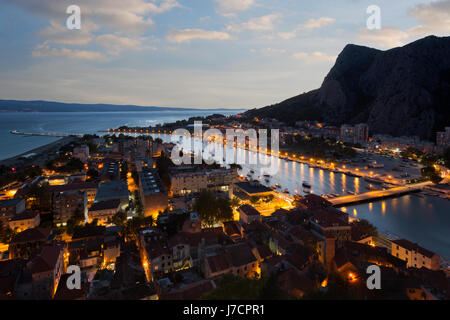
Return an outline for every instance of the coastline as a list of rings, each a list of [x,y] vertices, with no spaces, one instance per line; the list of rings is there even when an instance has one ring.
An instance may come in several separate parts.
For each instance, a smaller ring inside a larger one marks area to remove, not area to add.
[[[21,163],[25,161],[22,157],[32,153],[36,153],[36,157],[33,158],[33,164],[40,165],[44,163],[47,159],[46,155],[51,154],[49,153],[55,152],[61,147],[66,144],[74,141],[79,138],[73,137],[64,137],[52,142],[51,142],[39,147],[32,149],[20,154],[6,159],[0,160],[0,165],[11,166]]]

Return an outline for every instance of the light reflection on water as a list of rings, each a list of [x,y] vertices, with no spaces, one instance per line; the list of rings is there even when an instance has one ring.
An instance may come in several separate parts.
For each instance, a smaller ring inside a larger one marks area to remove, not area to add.
[[[438,198],[413,194],[391,199],[341,208],[340,209],[359,219],[366,219],[375,225],[380,232],[386,231],[408,239],[438,253],[445,257],[450,257],[450,201]],[[316,168],[311,168],[306,164],[287,161],[275,157],[279,169],[276,175],[271,177],[269,183],[266,183],[264,178],[259,181],[268,186],[281,185],[281,190],[288,188],[292,195],[296,190],[303,195],[302,181],[307,181],[311,184],[313,193],[318,195],[331,193],[342,194],[352,191],[361,193],[369,191],[365,187],[370,184],[361,178],[357,178]],[[245,176],[251,169],[255,170],[254,179],[264,174],[259,166],[244,165],[241,173]],[[248,156],[248,151],[240,149],[236,153]],[[264,154],[263,159],[274,158]]]

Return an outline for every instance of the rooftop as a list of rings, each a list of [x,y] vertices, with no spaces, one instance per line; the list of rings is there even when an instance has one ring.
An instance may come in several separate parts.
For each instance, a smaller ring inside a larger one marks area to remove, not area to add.
[[[274,190],[256,182],[237,182],[239,183],[234,184],[246,193],[250,195],[255,195],[259,194],[264,193],[274,192]]]
[[[116,209],[120,206],[121,202],[120,199],[111,199],[113,200],[108,200],[97,202],[94,203],[89,210],[90,212],[95,211],[105,210]]]

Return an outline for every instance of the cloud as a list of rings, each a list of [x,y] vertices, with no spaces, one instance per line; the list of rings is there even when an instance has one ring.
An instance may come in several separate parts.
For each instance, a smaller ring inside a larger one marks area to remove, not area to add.
[[[387,49],[404,45],[410,42],[428,35],[447,36],[450,32],[450,0],[441,0],[425,4],[417,5],[408,12],[409,16],[415,19],[419,24],[406,30],[394,27],[384,27],[379,30],[360,29],[357,37],[371,45],[378,45]]]
[[[401,46],[408,42],[408,39],[410,35],[406,32],[396,28],[383,28],[379,30],[372,30],[364,29],[360,31],[358,35],[359,39],[370,43],[375,43],[385,48],[389,48]]]
[[[443,0],[425,4],[421,4],[410,10],[409,15],[417,20],[421,24],[417,26],[408,30],[411,35],[416,35],[420,36],[432,34],[439,35],[448,35],[450,32],[450,0]]]
[[[143,41],[146,39],[130,38],[116,35],[112,34],[107,34],[96,37],[96,43],[103,47],[107,49],[109,54],[113,55],[117,55],[123,50],[129,50],[138,51],[146,49],[155,50],[157,49],[152,46],[147,46],[143,45]]]
[[[226,17],[235,17],[235,13],[247,10],[254,6],[256,4],[254,0],[214,0],[214,2],[218,4],[218,7],[216,11],[220,14],[224,15]]]
[[[326,54],[322,52],[317,51],[315,52],[310,53],[304,52],[297,52],[292,54],[292,57],[296,59],[300,59],[305,61],[308,62],[320,62],[318,61],[334,62],[337,58],[337,56],[331,56]]]
[[[271,14],[251,19],[247,22],[239,24],[231,24],[226,28],[230,31],[235,32],[240,32],[244,30],[261,31],[270,31],[274,29],[274,23],[278,20],[282,18],[282,14],[278,13],[273,13],[275,14]]]
[[[224,32],[216,31],[212,31],[200,29],[183,29],[185,30],[172,31],[167,35],[166,40],[173,42],[180,43],[185,42],[189,42],[192,40],[200,39],[201,40],[228,40],[232,38],[228,33]]]
[[[273,56],[282,55],[287,53],[287,50],[283,49],[272,48],[268,47],[270,48],[258,49],[260,50],[255,49],[251,49],[250,52],[255,53],[259,53],[266,56]]]
[[[66,48],[54,48],[50,47],[47,43],[43,43],[45,44],[40,45],[33,49],[32,56],[36,58],[49,57],[67,57],[72,59],[93,60],[99,60],[105,57],[102,53],[93,51],[81,50],[74,50]]]
[[[333,24],[337,21],[333,18],[327,17],[319,17],[321,18],[314,19],[310,19],[306,22],[303,24],[297,26],[293,31],[289,32],[279,32],[278,35],[281,39],[287,40],[295,38],[300,31],[310,31],[310,30],[322,28]]]
[[[85,22],[89,21],[103,27],[109,27],[124,33],[130,33],[143,32],[148,27],[153,25],[153,21],[149,15],[159,14],[181,6],[176,0],[154,0],[150,1],[142,0],[77,0],[76,3],[81,9],[82,21],[82,29]],[[34,14],[38,14],[48,18],[60,21],[68,16],[66,10],[68,6],[74,4],[72,0],[41,0],[37,1],[23,0],[4,0],[7,2],[22,8]]]

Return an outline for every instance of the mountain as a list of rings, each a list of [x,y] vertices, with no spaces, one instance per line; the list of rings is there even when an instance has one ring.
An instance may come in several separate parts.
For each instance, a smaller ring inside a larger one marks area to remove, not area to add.
[[[440,37],[430,36],[404,46],[385,51],[350,44],[345,47],[338,57],[334,66],[324,80],[320,88],[289,99],[278,104],[259,109],[250,110],[244,114],[253,117],[271,117],[287,123],[292,123],[299,120],[319,120],[338,126],[345,123],[352,124],[362,122],[368,123],[372,133],[390,134],[394,136],[417,135],[423,139],[434,140],[435,133],[450,125],[450,37]]]
[[[7,100],[0,100],[0,112],[131,112],[154,111],[193,111],[191,110],[205,111],[212,110],[216,112],[222,110],[231,110],[229,109],[205,109],[183,108],[157,107],[153,106],[145,107],[147,106],[125,105],[99,104],[87,104],[65,103],[45,101],[29,101]]]

